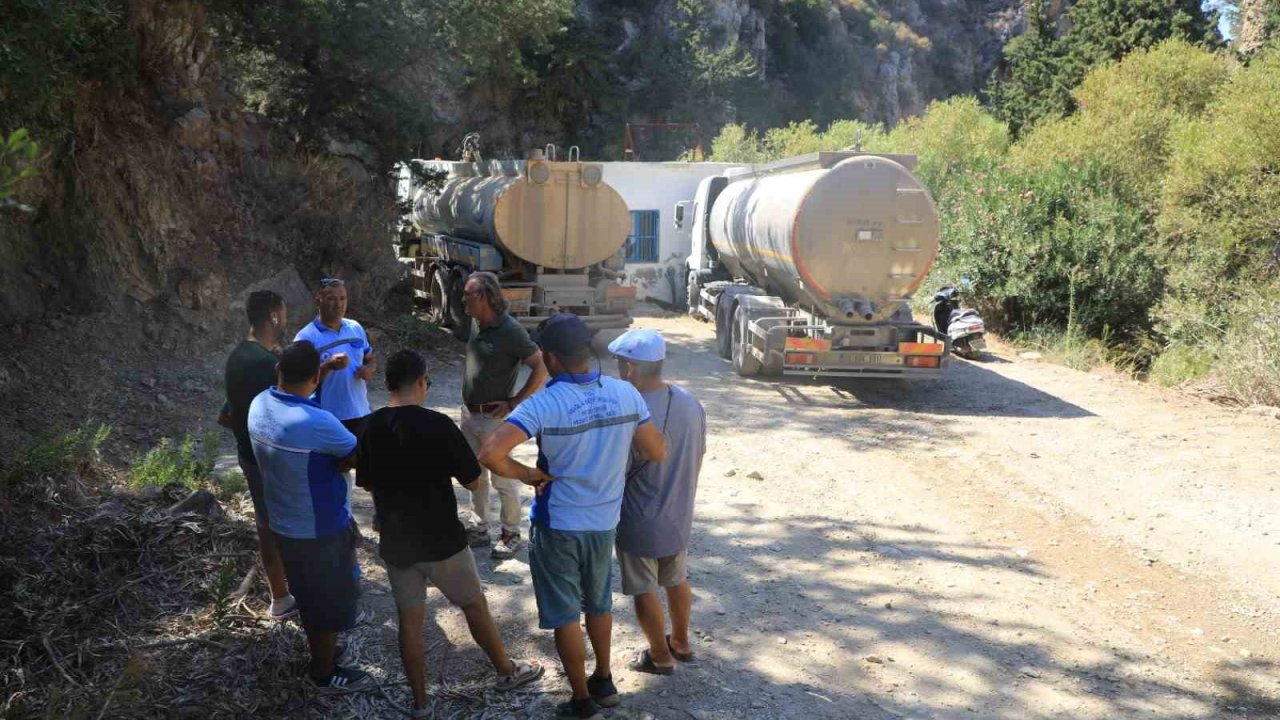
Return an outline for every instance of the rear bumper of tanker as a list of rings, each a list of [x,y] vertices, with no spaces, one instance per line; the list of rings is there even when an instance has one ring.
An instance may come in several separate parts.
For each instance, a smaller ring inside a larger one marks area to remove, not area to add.
[[[950,347],[945,336],[922,324],[888,326],[897,334],[906,334],[909,340],[897,342],[896,348],[833,348],[828,333],[831,326],[824,324],[802,325],[787,317],[772,318],[789,322],[763,328],[758,320],[750,324],[750,332],[762,340],[772,357],[765,357],[765,353],[753,344],[748,350],[767,366],[772,363],[783,376],[849,378],[874,378],[908,380],[939,380],[950,363]],[[780,342],[770,335],[784,335]]]

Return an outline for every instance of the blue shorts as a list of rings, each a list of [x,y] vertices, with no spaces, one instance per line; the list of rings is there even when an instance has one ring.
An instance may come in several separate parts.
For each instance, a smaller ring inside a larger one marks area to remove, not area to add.
[[[557,530],[536,524],[532,527],[529,555],[531,572],[539,616],[539,628],[554,629],[578,621],[582,612],[591,615],[605,615],[612,612],[611,574],[612,570],[612,552],[616,531],[577,531]]]
[[[346,529],[335,534],[313,539],[296,539],[274,534],[280,553],[291,592],[296,598],[303,627],[309,632],[330,633],[348,630],[355,626],[357,620],[360,576],[356,550],[360,537],[356,524],[353,520]]]

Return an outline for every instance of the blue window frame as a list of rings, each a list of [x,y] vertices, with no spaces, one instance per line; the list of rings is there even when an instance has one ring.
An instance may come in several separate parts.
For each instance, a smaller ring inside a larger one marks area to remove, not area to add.
[[[638,210],[631,212],[632,220],[632,231],[627,239],[625,261],[631,263],[658,263],[659,247],[658,229],[659,225],[659,210]]]

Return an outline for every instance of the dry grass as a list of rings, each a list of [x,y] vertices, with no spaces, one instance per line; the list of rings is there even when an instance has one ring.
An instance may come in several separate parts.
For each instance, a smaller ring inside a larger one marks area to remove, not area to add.
[[[0,718],[197,718],[279,717],[346,718],[395,717],[404,714],[408,699],[386,597],[369,620],[343,636],[351,663],[370,670],[378,681],[369,689],[332,696],[322,695],[303,679],[307,653],[304,633],[295,623],[275,623],[266,616],[265,590],[256,565],[256,542],[247,495],[234,496],[221,516],[170,515],[167,508],[187,492],[174,486],[139,494],[128,490],[117,473],[93,460],[71,472],[24,476],[0,488]],[[429,648],[433,718],[525,718],[542,705],[538,690],[501,694],[492,689],[492,672],[475,657],[456,660],[448,641],[440,637]],[[366,574],[377,571],[367,540],[360,551]]]

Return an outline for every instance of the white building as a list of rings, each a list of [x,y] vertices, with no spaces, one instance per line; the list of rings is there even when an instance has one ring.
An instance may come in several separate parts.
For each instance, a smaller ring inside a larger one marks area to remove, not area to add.
[[[638,298],[673,304],[683,303],[686,284],[685,261],[691,250],[691,228],[674,229],[673,212],[676,202],[693,199],[698,185],[703,178],[721,173],[741,164],[725,163],[647,162],[603,162],[603,179],[620,194],[630,209],[632,217],[632,233],[627,242],[626,255],[627,282],[636,287]]]

